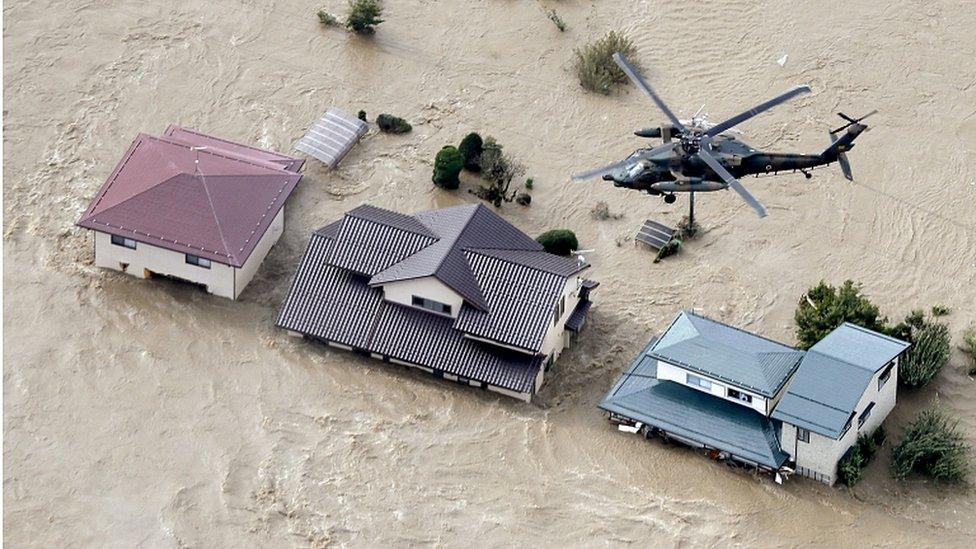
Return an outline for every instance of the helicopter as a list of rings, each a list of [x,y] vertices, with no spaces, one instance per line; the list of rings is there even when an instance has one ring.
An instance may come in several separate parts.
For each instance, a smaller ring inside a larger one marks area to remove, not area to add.
[[[693,224],[694,193],[732,189],[763,218],[768,214],[765,207],[745,189],[738,178],[748,175],[772,175],[782,172],[802,172],[808,180],[813,168],[838,162],[845,177],[853,182],[851,167],[846,154],[854,145],[854,140],[869,127],[861,122],[877,110],[857,119],[838,113],[847,123],[829,132],[831,144],[820,154],[775,153],[757,150],[728,132],[740,123],[810,90],[808,86],[796,86],[769,100],[717,124],[708,123],[707,116],[700,116],[701,109],[689,120],[680,121],[623,55],[618,52],[613,54],[613,60],[635,85],[647,95],[666,116],[669,121],[657,127],[645,128],[634,132],[638,137],[663,139],[663,145],[638,149],[622,161],[570,176],[576,182],[599,176],[619,187],[644,191],[651,195],[661,195],[668,204],[676,202],[676,193],[690,192]]]

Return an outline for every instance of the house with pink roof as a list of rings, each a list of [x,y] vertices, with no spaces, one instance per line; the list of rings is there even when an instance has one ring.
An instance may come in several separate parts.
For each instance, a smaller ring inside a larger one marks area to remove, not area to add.
[[[303,160],[200,133],[173,125],[160,138],[140,133],[135,139],[77,224],[94,232],[95,266],[117,270],[143,278],[162,276],[184,280],[204,286],[210,294],[236,299],[251,280],[262,262],[283,231],[285,202],[298,183]]]

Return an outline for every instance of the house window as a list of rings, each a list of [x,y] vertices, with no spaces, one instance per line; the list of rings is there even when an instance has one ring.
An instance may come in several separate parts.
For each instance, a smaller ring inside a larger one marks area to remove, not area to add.
[[[797,427],[797,440],[805,443],[809,443],[810,437],[810,431],[803,428]]]
[[[450,315],[452,311],[452,309],[450,305],[418,296],[414,295],[412,297],[412,306],[423,308],[435,312]]]
[[[560,299],[560,300],[556,305],[554,311],[553,326],[557,325],[565,310],[565,294]]]
[[[867,420],[870,416],[875,403],[871,402],[860,415],[858,419],[858,427],[860,428]]]
[[[686,374],[686,380],[687,384],[692,386],[696,386],[707,391],[711,390],[712,385],[710,381],[704,378],[690,374]]]
[[[735,389],[729,388],[727,391],[728,398],[738,400],[745,403],[752,403],[752,396],[748,394],[739,391]]]
[[[879,377],[878,382],[878,390],[880,391],[881,389],[886,383],[890,377],[892,371],[894,367],[894,361],[891,361],[885,368]]]
[[[137,245],[134,240],[117,235],[111,235],[111,243],[115,245],[121,246],[132,249],[136,249]]]
[[[189,254],[185,254],[185,262],[189,264],[208,269],[212,268],[211,267],[211,261],[208,259],[193,255]]]

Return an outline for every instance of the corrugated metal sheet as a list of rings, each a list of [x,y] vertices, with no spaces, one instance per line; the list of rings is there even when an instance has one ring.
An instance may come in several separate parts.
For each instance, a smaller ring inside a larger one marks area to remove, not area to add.
[[[187,253],[236,267],[243,265],[302,177],[267,159],[282,156],[194,132],[196,141],[220,143],[224,148],[208,147],[197,151],[188,142],[173,138],[159,138],[140,133],[77,224],[83,227],[125,237],[181,253]],[[239,149],[246,150],[246,157],[236,153]]]
[[[777,437],[778,424],[749,408],[671,382],[656,380],[656,362],[651,355],[652,341],[635,359],[600,404],[600,408],[612,413],[662,429],[670,433],[732,454],[740,458],[776,469],[788,460],[788,456],[780,448]]]
[[[462,309],[455,323],[455,328],[473,335],[532,351],[540,350],[547,329],[553,324],[553,312],[566,281],[565,277],[491,257],[469,252],[467,259],[487,298],[487,312],[468,308]]]
[[[333,169],[367,131],[367,124],[357,118],[351,117],[337,108],[330,108],[323,117],[314,123],[306,135],[296,144],[295,149],[308,154],[329,166]]]
[[[776,394],[798,365],[803,353],[787,346],[684,310],[661,337],[652,350],[652,354],[660,359],[769,397]]]

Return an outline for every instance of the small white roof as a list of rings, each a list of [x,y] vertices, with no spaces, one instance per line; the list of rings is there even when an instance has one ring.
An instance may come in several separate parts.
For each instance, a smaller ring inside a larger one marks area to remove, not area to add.
[[[367,124],[358,118],[352,117],[340,110],[332,107],[319,120],[314,123],[308,132],[295,146],[296,150],[306,153],[329,166],[333,169],[367,131]]]

